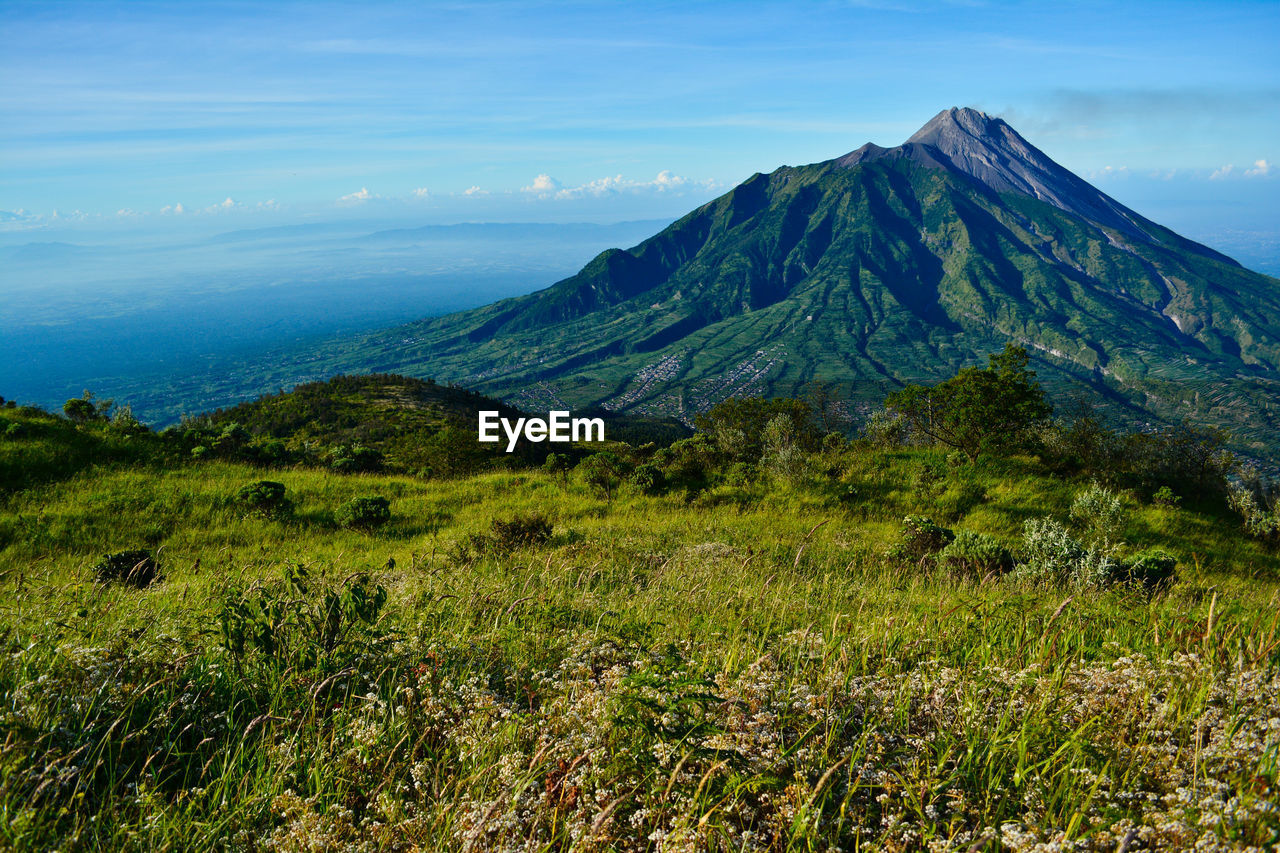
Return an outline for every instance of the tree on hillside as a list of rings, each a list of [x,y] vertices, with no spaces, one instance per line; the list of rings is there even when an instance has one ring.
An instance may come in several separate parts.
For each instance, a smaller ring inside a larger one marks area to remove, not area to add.
[[[952,378],[932,387],[910,385],[888,396],[886,406],[906,419],[913,431],[943,445],[958,449],[974,460],[980,453],[1012,449],[1024,443],[1030,429],[1046,420],[1053,412],[1033,372],[1028,369],[1028,354],[1024,348],[1009,343],[1003,353],[990,355],[987,369],[974,367],[964,368]]]
[[[92,392],[85,390],[82,397],[69,399],[64,403],[63,411],[67,418],[76,423],[85,423],[96,420],[103,420],[107,418],[114,404],[112,400],[94,402]]]
[[[763,439],[766,426],[778,416],[784,416],[790,423],[795,442],[803,451],[812,452],[819,447],[822,435],[813,420],[813,413],[808,403],[802,400],[783,398],[768,399],[754,398],[738,398],[723,401],[705,413],[695,416],[695,427],[711,436],[720,452],[732,460],[754,462],[759,460],[764,450]]]
[[[623,461],[612,451],[600,451],[585,458],[577,466],[587,484],[601,494],[610,505],[626,471]]]

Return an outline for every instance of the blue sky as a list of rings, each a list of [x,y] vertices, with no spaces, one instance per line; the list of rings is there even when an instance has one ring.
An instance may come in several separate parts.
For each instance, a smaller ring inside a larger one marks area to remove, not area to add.
[[[45,228],[55,221],[159,223],[200,218],[221,223],[383,215],[431,220],[615,220],[679,214],[758,171],[835,157],[868,141],[896,145],[945,106],[968,105],[1001,115],[1047,154],[1158,221],[1180,228],[1280,230],[1280,2],[1070,2],[606,2],[318,3],[0,2],[0,212],[9,229]]]

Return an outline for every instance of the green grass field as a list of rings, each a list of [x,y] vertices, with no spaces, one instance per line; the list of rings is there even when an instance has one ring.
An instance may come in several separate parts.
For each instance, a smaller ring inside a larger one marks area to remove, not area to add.
[[[494,471],[452,481],[184,461],[128,448],[84,445],[74,467],[56,465],[69,434],[34,420],[26,438],[0,443],[0,470],[36,472],[0,499],[0,816],[0,843],[16,849],[257,850],[724,850],[1269,849],[1280,840],[1277,776],[1280,753],[1280,561],[1274,547],[1242,536],[1237,518],[1190,494],[1175,508],[1126,494],[1120,538],[1128,552],[1159,546],[1178,559],[1178,580],[1166,590],[1070,588],[961,576],[938,563],[887,558],[909,513],[993,536],[1017,554],[1028,518],[1066,518],[1088,480],[1062,480],[1031,457],[958,462],[929,449],[827,451],[803,477],[718,480],[704,490],[647,496],[627,484],[608,502],[573,472],[565,480],[537,470]],[[107,551],[151,548],[164,577],[146,588],[97,581],[93,567]],[[266,478],[284,483],[293,508],[279,517],[247,516],[232,498],[241,487]],[[372,532],[338,528],[334,509],[362,494],[389,498],[392,521]],[[538,512],[552,521],[550,539],[521,547],[493,540],[493,520]]]

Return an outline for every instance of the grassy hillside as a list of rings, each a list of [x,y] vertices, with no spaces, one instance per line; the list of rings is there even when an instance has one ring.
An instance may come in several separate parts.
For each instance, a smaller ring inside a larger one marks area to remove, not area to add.
[[[705,434],[658,451],[614,446],[620,480],[607,494],[587,461],[573,471],[497,470],[447,480],[120,451],[108,428],[4,410],[5,421],[31,427],[0,441],[2,471],[49,459],[55,442],[112,448],[0,495],[0,729],[0,840],[16,849],[429,849],[620,850],[1032,849],[1038,842],[1084,849],[1264,848],[1280,841],[1275,801],[1280,781],[1280,558],[1273,543],[1243,535],[1240,519],[1211,493],[1093,490],[1089,474],[1066,478],[1046,455],[964,460],[937,450],[828,441],[820,451],[782,455],[772,443],[759,463],[727,462]],[[1080,494],[1119,496],[1108,552],[1122,563],[1156,546],[1178,561],[1171,586],[1073,584],[978,569],[904,530],[904,516],[928,516],[956,534],[986,534],[1025,566],[1034,557],[1026,523],[1051,516],[1082,543],[1103,529],[1080,510]],[[149,547],[162,577],[144,588],[96,577],[103,554]],[[391,518],[383,527],[342,528],[338,508],[360,495],[388,498]],[[263,478],[283,484],[289,505],[255,511],[236,495]]]

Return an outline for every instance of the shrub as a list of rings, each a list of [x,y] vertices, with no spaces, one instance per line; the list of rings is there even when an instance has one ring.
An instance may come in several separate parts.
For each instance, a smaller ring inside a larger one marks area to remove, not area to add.
[[[1090,543],[1105,551],[1109,551],[1119,539],[1119,535],[1124,523],[1124,513],[1122,503],[1119,497],[1106,488],[1095,483],[1076,496],[1070,511],[1070,517],[1080,528]]]
[[[665,484],[665,477],[661,469],[650,463],[638,465],[629,478],[631,483],[642,493],[646,495],[652,495],[661,492]]]
[[[242,487],[236,494],[235,501],[238,507],[246,514],[264,517],[279,517],[287,514],[292,508],[292,502],[285,498],[286,488],[282,483],[263,480]]]
[[[1023,559],[1014,573],[1018,578],[1038,585],[1057,586],[1069,583],[1083,557],[1084,548],[1062,524],[1049,518],[1029,519],[1023,527]]]
[[[82,424],[107,418],[114,402],[110,400],[94,403],[92,392],[86,390],[81,398],[71,398],[64,403],[63,410],[67,418],[76,423]]]
[[[546,516],[540,513],[517,514],[509,519],[494,519],[491,525],[491,541],[493,549],[501,553],[508,553],[519,548],[539,546],[548,541],[552,533],[553,526]]]
[[[1260,488],[1235,487],[1229,492],[1228,503],[1231,509],[1240,515],[1244,531],[1253,538],[1269,541],[1280,540],[1280,501]]]
[[[1023,534],[1024,558],[1014,571],[1015,577],[1037,585],[1079,588],[1100,588],[1110,584],[1116,564],[1107,552],[1097,547],[1086,547],[1072,536],[1066,527],[1051,518],[1030,519],[1025,523]]]
[[[818,450],[822,435],[813,422],[813,413],[807,401],[792,399],[732,398],[719,403],[706,412],[695,417],[695,424],[700,432],[710,436],[721,453],[735,461],[748,461],[760,458],[766,451],[769,442],[766,432],[771,422],[780,417],[786,421],[786,429],[775,427],[775,434],[780,430],[785,434],[787,443],[793,443],[806,452]]]
[[[388,499],[378,496],[362,496],[355,498],[339,507],[334,516],[335,522],[341,527],[368,531],[381,527],[389,521],[391,516]]]
[[[1176,576],[1176,558],[1161,550],[1151,550],[1141,553],[1128,561],[1117,566],[1112,578],[1113,582],[1140,585],[1149,592],[1165,588],[1172,584]]]
[[[880,449],[890,449],[904,446],[909,443],[911,427],[906,418],[896,412],[885,410],[881,410],[873,413],[862,426],[860,438],[872,447]]]
[[[4,431],[4,436],[9,439],[17,439],[23,437],[27,432],[27,425],[19,422],[8,423]]]
[[[941,551],[956,538],[953,532],[936,524],[928,517],[910,515],[904,517],[900,543],[889,552],[891,557],[920,563]]]
[[[148,432],[148,428],[138,420],[133,414],[131,406],[127,404],[115,410],[110,419],[111,428],[116,432],[126,435],[140,435]]]
[[[96,578],[101,582],[118,581],[140,588],[145,588],[155,581],[159,574],[159,566],[149,550],[138,549],[106,554],[102,560],[93,567]]]
[[[382,470],[384,463],[384,458],[382,452],[359,444],[341,447],[331,452],[329,456],[329,467],[334,471],[340,473],[373,473]]]
[[[1168,485],[1164,485],[1155,491],[1152,497],[1152,501],[1155,505],[1168,508],[1175,508],[1181,501],[1181,497],[1176,494]]]
[[[805,449],[802,445],[802,438],[797,432],[792,418],[785,414],[778,414],[766,424],[761,437],[763,447],[762,460],[764,467],[777,476],[785,480],[794,482],[809,474],[809,460]]]
[[[323,578],[312,578],[304,567],[288,563],[281,581],[247,590],[232,588],[224,598],[219,614],[223,646],[240,669],[250,652],[257,652],[262,663],[269,667],[281,669],[289,667],[306,670],[316,667],[335,669],[369,651],[384,636],[374,629],[387,597],[386,590],[366,573],[356,573],[338,585]]]
[[[939,562],[955,573],[981,579],[993,574],[1005,574],[1012,569],[1014,560],[1011,553],[995,539],[984,534],[966,530],[960,530],[952,541],[939,552]]]
[[[737,462],[730,465],[725,475],[725,484],[735,487],[745,487],[756,481],[758,472],[756,468],[748,463]]]
[[[675,441],[669,446],[660,450],[654,455],[653,462],[662,468],[667,480],[676,484],[697,490],[705,486],[707,479],[715,464],[716,448],[706,434],[699,433],[691,437]]]

